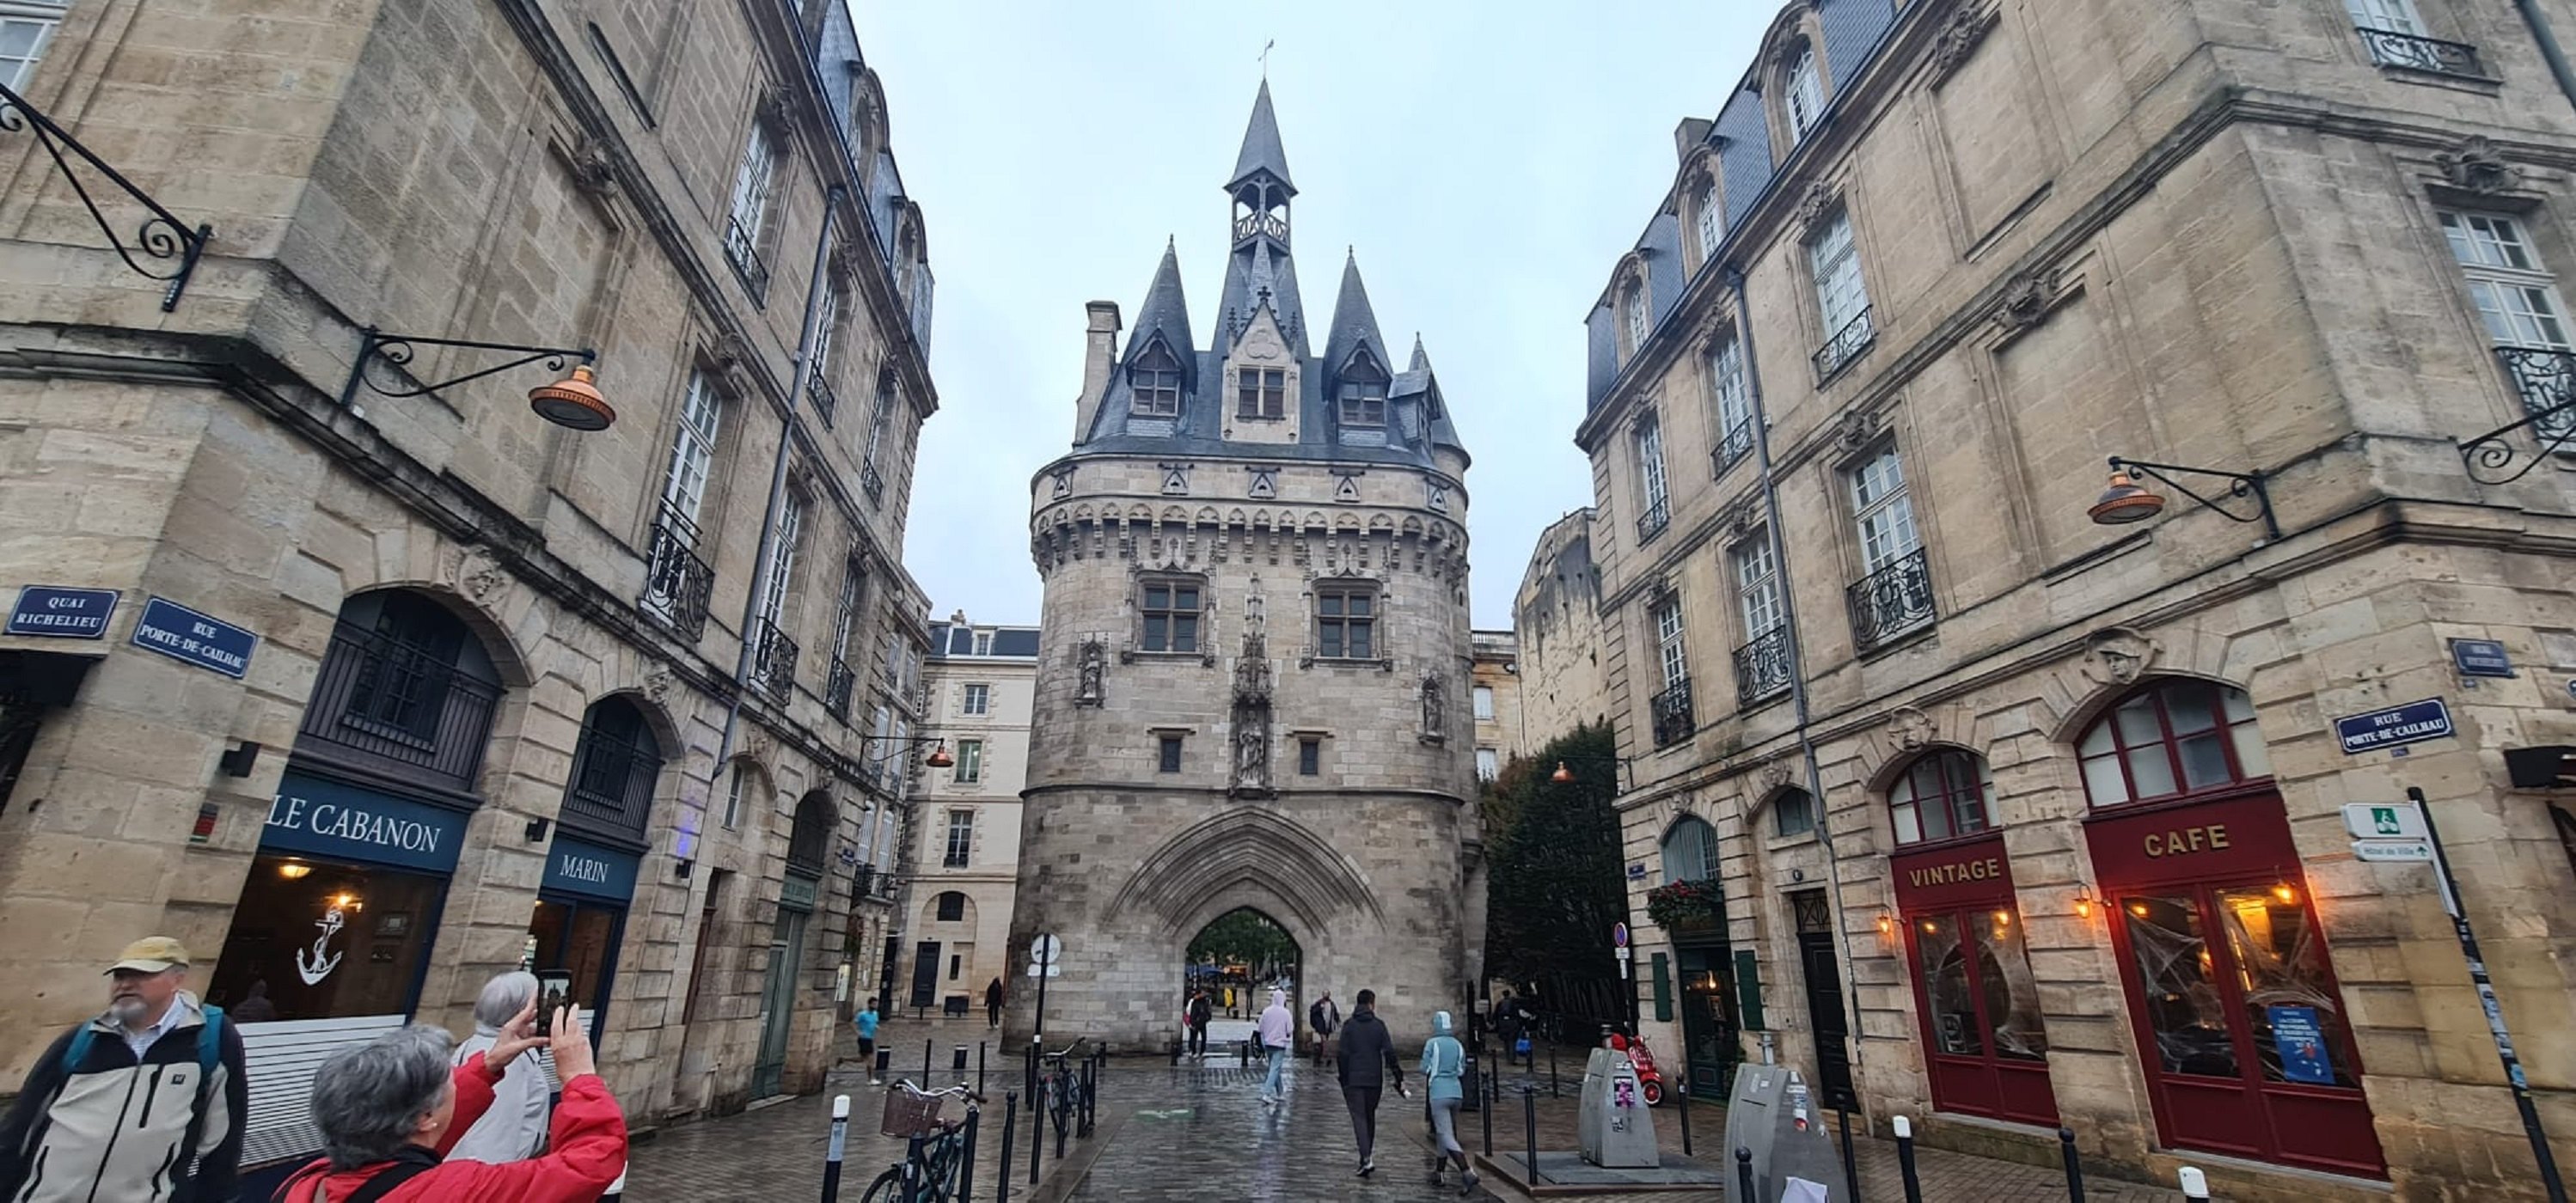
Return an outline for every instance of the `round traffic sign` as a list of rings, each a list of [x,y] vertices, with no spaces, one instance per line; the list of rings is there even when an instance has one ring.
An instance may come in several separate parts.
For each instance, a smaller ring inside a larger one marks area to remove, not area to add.
[[[1621,922],[1613,925],[1612,940],[1614,948],[1627,948],[1630,943],[1630,931],[1627,923]]]
[[[1034,937],[1030,950],[1030,959],[1034,964],[1050,964],[1060,959],[1062,948],[1059,938],[1051,934],[1042,934]]]

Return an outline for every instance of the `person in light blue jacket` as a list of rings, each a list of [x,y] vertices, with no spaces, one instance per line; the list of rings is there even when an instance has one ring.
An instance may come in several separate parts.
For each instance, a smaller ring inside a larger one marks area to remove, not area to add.
[[[1430,1175],[1433,1185],[1438,1185],[1449,1162],[1454,1160],[1462,1173],[1461,1194],[1474,1195],[1479,1179],[1454,1132],[1464,1096],[1463,1076],[1467,1052],[1455,1035],[1450,1012],[1437,1011],[1432,1020],[1433,1036],[1425,1043],[1420,1070],[1428,1085],[1426,1095],[1435,1144]]]

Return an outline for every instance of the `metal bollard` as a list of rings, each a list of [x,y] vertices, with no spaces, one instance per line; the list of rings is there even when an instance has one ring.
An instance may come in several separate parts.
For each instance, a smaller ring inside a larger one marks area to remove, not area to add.
[[[1684,1077],[1677,1083],[1678,1114],[1684,1154],[1688,1157],[1693,1155],[1693,1139],[1690,1124],[1690,1091],[1686,1065]]]
[[[899,1183],[902,1203],[916,1203],[925,1197],[931,1185],[924,1180],[926,1139],[917,1135],[908,1139],[902,1173]]]
[[[2068,1127],[2061,1127],[2059,1131],[2063,1163],[2066,1171],[2070,1203],[2084,1203],[2085,1195],[2081,1170],[2073,1131]]]
[[[1922,1203],[1921,1189],[1916,1165],[1911,1122],[1907,1117],[1899,1115],[1892,1118],[1892,1127],[1896,1142],[1906,1203]]]
[[[871,1070],[872,1081],[880,1082],[890,1074],[892,1053],[889,1047],[876,1052]]]
[[[1027,1056],[1028,1091],[1027,1095],[1031,1114],[1032,1140],[1028,1178],[1029,1185],[1033,1188],[1038,1184],[1045,1141],[1046,1101],[1038,1086],[1037,1067],[1038,1046],[1034,1037]]]
[[[958,1084],[962,1085],[965,1080],[967,1065],[967,1048],[963,1044],[955,1045],[952,1051],[952,1071]]]
[[[836,1203],[846,1145],[846,1139],[850,1109],[850,1096],[843,1094],[835,1097],[832,1108],[832,1118],[821,1190],[821,1203]]]
[[[1556,1043],[1552,1039],[1548,1045],[1550,1065],[1550,1081],[1549,1092],[1551,1098],[1560,1098],[1559,1073]]]
[[[970,1104],[963,1123],[956,1203],[971,1203],[980,1109]]]
[[[1535,1090],[1524,1089],[1525,1135],[1525,1165],[1526,1182],[1534,1186],[1537,1178],[1535,1120]]]
[[[2183,1166],[2178,1171],[2179,1185],[2184,1199],[2193,1203],[2206,1203],[2211,1199],[2204,1172],[2195,1167]]]
[[[1056,1146],[1055,1157],[1059,1165],[1066,1152],[1066,1145],[1071,1124],[1056,1128]],[[1078,1089],[1078,1087],[1059,1086],[1059,1089],[1070,1088]]]
[[[1498,1105],[1499,1095],[1499,1079],[1489,1073],[1480,1087],[1485,1096],[1485,1103],[1482,1109],[1483,1131],[1483,1153],[1490,1159],[1493,1155],[1493,1115]]]
[[[922,1085],[926,1090],[933,1085],[933,1060],[935,1044],[935,1038],[925,1038],[923,1068],[921,1080]]]
[[[1019,1098],[1018,1092],[1006,1091],[1005,1124],[997,1162],[996,1185],[996,1203],[1007,1203],[1012,1177],[1009,1171],[1014,1164],[1013,1156]]]
[[[1842,1155],[1848,1198],[1856,1201],[1861,1198],[1856,1165],[1856,1155],[1852,1140],[1850,1120],[1851,1114],[1846,1101],[1838,1098],[1836,1104],[1842,1148]]]
[[[1736,1172],[1738,1191],[1733,1197],[1744,1200],[1754,1200],[1754,1178],[1749,1147],[1739,1147],[1735,1150]]]
[[[977,1045],[976,1066],[976,1094],[981,1095],[986,1092],[986,1057],[987,1041],[979,1041]]]

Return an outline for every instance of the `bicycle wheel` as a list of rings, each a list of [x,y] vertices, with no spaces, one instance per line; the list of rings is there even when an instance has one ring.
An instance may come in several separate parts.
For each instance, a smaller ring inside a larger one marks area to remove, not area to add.
[[[901,1166],[886,1170],[872,1182],[862,1197],[862,1203],[904,1203]]]
[[[920,1203],[943,1203],[955,1197],[963,1161],[963,1136],[953,1130],[932,1143],[924,1154],[925,1168]]]

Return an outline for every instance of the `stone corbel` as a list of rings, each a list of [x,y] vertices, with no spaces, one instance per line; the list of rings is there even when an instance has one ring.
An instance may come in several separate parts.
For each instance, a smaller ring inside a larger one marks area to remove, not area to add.
[[[2511,191],[2521,186],[2521,174],[2498,150],[2492,140],[2482,135],[2473,135],[2435,156],[2447,179],[2454,187],[2482,196],[2490,196]]]
[[[1936,85],[1946,80],[1963,65],[1997,22],[1997,15],[1989,10],[1984,0],[1959,0],[1934,36],[1927,58],[1931,71],[1931,82]]]
[[[2123,687],[2131,685],[2143,677],[2161,652],[2160,644],[2139,630],[2124,626],[2112,626],[2088,635],[2081,665],[2082,674],[2096,684]]]

